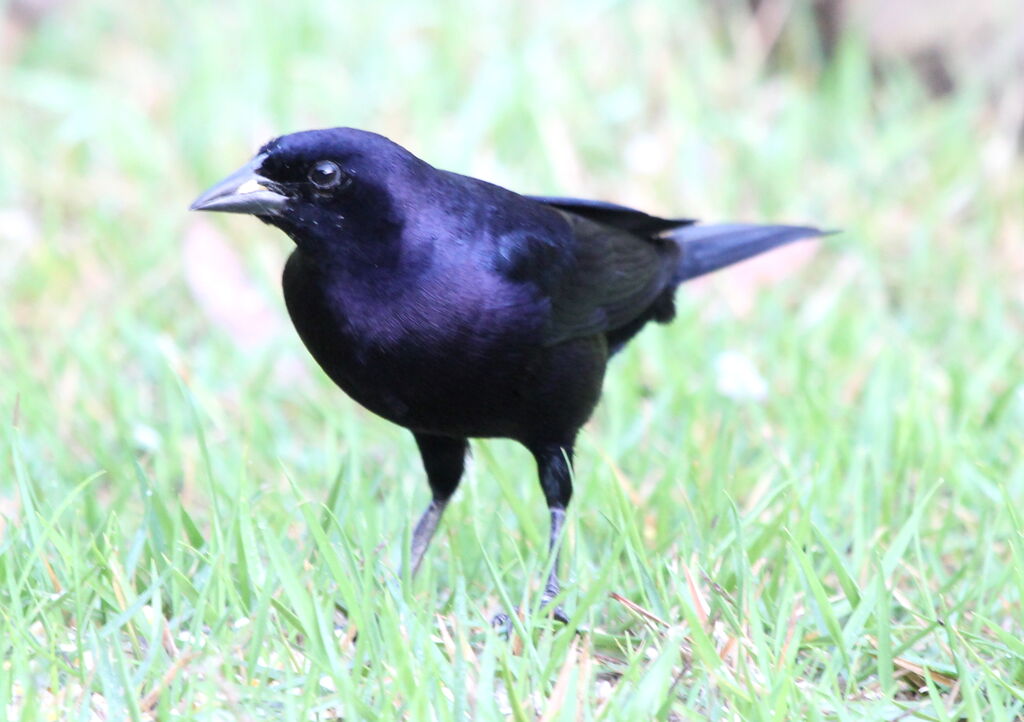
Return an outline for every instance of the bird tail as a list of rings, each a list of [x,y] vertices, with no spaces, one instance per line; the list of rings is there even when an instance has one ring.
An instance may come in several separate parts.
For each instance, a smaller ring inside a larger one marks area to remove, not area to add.
[[[690,279],[707,274],[794,241],[826,235],[830,232],[811,227],[775,225],[728,224],[689,225],[675,231],[670,235],[681,247],[681,256],[675,279],[676,283],[681,283]]]

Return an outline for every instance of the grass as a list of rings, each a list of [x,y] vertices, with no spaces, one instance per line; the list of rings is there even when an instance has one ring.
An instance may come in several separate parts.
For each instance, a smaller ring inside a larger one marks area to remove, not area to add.
[[[851,719],[1008,720],[1024,717],[1024,378],[1021,232],[1024,227],[1024,168],[989,117],[980,88],[933,102],[904,68],[874,68],[862,41],[849,35],[832,65],[818,63],[806,13],[794,10],[782,44],[768,54],[744,14],[711,15],[700,3],[566,3],[552,10],[510,2],[480,6],[451,1],[437,6],[321,6],[309,2],[60,6],[34,30],[12,30],[0,58],[0,241],[5,261],[0,268],[0,698],[9,719]],[[736,274],[680,294],[678,321],[648,330],[612,364],[603,403],[581,437],[565,552],[567,631],[528,615],[505,642],[486,623],[496,610],[535,603],[545,559],[546,516],[529,455],[508,441],[476,442],[473,463],[417,580],[407,579],[400,552],[428,493],[409,435],[359,409],[314,368],[285,319],[276,281],[289,241],[245,218],[204,222],[185,213],[190,198],[276,132],[337,123],[380,129],[440,166],[484,176],[522,190],[602,197],[703,218],[806,220],[842,227],[807,263],[758,289]],[[738,351],[764,375],[769,393],[759,403],[719,393],[714,360]]]

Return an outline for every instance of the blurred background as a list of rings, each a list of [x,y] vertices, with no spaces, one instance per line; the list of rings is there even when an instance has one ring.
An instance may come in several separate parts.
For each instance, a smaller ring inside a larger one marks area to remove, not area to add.
[[[288,241],[253,222],[196,218],[185,212],[190,199],[274,135],[311,127],[348,125],[381,131],[437,166],[479,176],[521,191],[600,198],[708,220],[807,222],[844,229],[829,263],[802,277],[807,288],[891,304],[930,332],[939,354],[953,347],[943,337],[996,301],[1018,322],[1022,268],[1021,148],[1024,143],[1024,28],[1013,0],[750,2],[497,2],[382,3],[374,6],[304,2],[189,3],[166,0],[135,5],[67,0],[4,0],[0,38],[0,241],[0,327],[5,335],[0,374],[32,385],[7,386],[2,402],[9,413],[20,393],[23,413],[62,432],[52,438],[74,452],[50,457],[63,474],[87,473],[126,430],[101,424],[116,396],[150,427],[162,423],[146,379],[154,372],[147,359],[171,353],[183,367],[210,362],[219,384],[249,384],[239,373],[268,361],[306,377],[310,367],[284,319],[276,281]],[[749,311],[759,285],[790,272],[814,251],[800,247],[742,268],[708,306]],[[129,397],[103,389],[127,378],[139,383]],[[75,441],[96,432],[103,445]]]
[[[960,589],[1014,634],[1020,631],[1019,593],[1003,599],[1005,581],[955,577],[978,547],[1006,555],[1008,498],[1021,501],[1020,439],[1024,429],[1024,34],[1019,0],[618,1],[366,2],[0,0],[0,446],[0,536],[32,546],[31,509],[128,566],[141,582],[165,565],[193,569],[161,545],[183,529],[196,547],[221,510],[250,499],[261,529],[303,547],[302,502],[328,503],[368,556],[381,538],[397,538],[427,495],[412,444],[396,429],[362,411],[322,377],[291,330],[280,299],[279,276],[291,242],[253,219],[200,217],[185,210],[199,192],[246,160],[269,137],[304,128],[349,125],[382,132],[432,164],[528,192],[607,199],[661,214],[716,220],[811,223],[844,231],[820,243],[791,247],[680,291],[680,319],[671,327],[648,330],[612,367],[605,397],[581,449],[581,522],[594,546],[576,543],[576,575],[584,580],[601,568],[609,489],[627,489],[645,543],[659,556],[699,549],[702,568],[717,568],[715,538],[735,499],[753,504],[778,484],[778,468],[802,478],[788,510],[799,519],[804,503],[856,570],[870,569],[877,542],[904,523],[924,487],[941,478],[946,485],[920,521],[928,577],[954,597]],[[463,525],[508,529],[507,559],[525,537],[535,558],[543,558],[542,504],[522,451],[481,445],[482,487],[503,489],[502,504],[469,499],[448,512],[449,536],[436,564],[479,564],[480,546]],[[780,532],[753,551],[785,566],[786,545]],[[920,574],[886,580],[917,601]],[[784,572],[763,590],[772,617],[772,594],[787,584]],[[24,572],[45,590],[53,569]],[[171,592],[175,615],[193,603]],[[520,491],[533,506],[508,512]],[[165,519],[149,495],[174,509]],[[70,510],[57,505],[85,487]]]

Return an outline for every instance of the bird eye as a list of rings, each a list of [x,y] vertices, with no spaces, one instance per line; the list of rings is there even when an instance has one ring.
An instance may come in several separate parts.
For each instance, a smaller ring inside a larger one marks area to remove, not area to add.
[[[350,177],[341,170],[335,162],[323,160],[316,163],[311,167],[308,173],[308,180],[319,190],[326,191],[335,189],[344,182],[350,181]]]

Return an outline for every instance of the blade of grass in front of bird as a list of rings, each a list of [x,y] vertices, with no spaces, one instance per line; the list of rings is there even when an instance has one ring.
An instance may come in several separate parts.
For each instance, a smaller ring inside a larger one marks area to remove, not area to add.
[[[889,579],[904,556],[908,547],[919,532],[921,520],[921,515],[938,489],[943,485],[941,480],[932,486],[918,498],[910,515],[904,523],[883,555],[881,562],[881,567],[884,578]]]
[[[199,446],[207,484],[207,490],[212,511],[210,516],[214,539],[218,548],[223,548],[223,539],[220,525],[221,513],[220,515],[219,493],[216,487],[213,466],[206,438],[205,428],[200,419],[194,395],[180,376],[176,376],[180,391],[185,399]]]
[[[1024,703],[1024,690],[1009,683],[1003,678],[1005,673],[1001,674],[976,650],[963,633],[952,629],[949,634],[955,634],[974,661],[980,666],[995,685],[1004,689],[1020,701]],[[1001,629],[1002,634],[1000,640],[1010,636]],[[1016,640],[1015,649],[1021,645],[1020,640]],[[986,687],[985,694],[989,693],[991,689]],[[1018,665],[1023,660],[1019,658]],[[983,618],[978,617],[981,622]],[[975,708],[978,702],[975,701]]]
[[[893,672],[894,668],[893,663],[892,633],[890,617],[892,613],[892,597],[886,585],[880,562],[876,561],[876,572],[874,576],[875,600],[875,629],[877,637],[877,648],[876,667],[882,690],[887,697],[892,698],[896,690]]]
[[[111,664],[111,660],[107,653],[107,646],[119,646],[119,640],[108,640],[102,643],[98,635],[93,632],[90,636],[92,656],[95,666],[95,673],[99,678],[103,695],[103,703],[108,719],[126,719],[128,715],[124,707],[124,698],[127,692],[121,681],[117,680],[117,675]]]
[[[970,646],[957,636],[955,629],[956,618],[950,617],[944,625],[949,652],[952,657],[957,673],[956,680],[956,689],[966,708],[967,718],[973,720],[986,718],[981,712],[978,700],[978,691],[974,672],[967,663],[962,652],[967,649],[971,653]]]
[[[858,607],[860,600],[860,593],[857,586],[827,534],[816,524],[812,520],[809,526],[828,557],[832,569],[836,576],[839,583],[852,608]]]
[[[952,722],[953,719],[959,719],[952,716],[945,703],[946,701],[937,686],[931,668],[925,665],[921,665],[920,672],[920,676],[928,690],[928,698],[937,717],[940,722]]]
[[[254,599],[254,607],[248,610],[249,617],[250,637],[246,655],[245,674],[244,681],[248,687],[252,687],[257,681],[262,685],[264,680],[256,678],[257,673],[261,671],[260,659],[266,649],[264,641],[267,637],[267,632],[271,625],[270,614],[272,607],[274,589],[270,584],[264,584],[255,588],[257,595]]]
[[[280,600],[273,599],[274,606],[295,629],[300,634],[307,639],[317,638],[309,593],[302,585],[295,571],[295,563],[287,558],[279,543],[271,535],[265,535],[264,540],[264,548],[270,561],[279,585],[289,605]]]
[[[844,665],[849,666],[850,657],[846,645],[844,636],[831,604],[809,558],[790,533],[788,547],[803,575],[804,580],[821,622],[821,631],[829,636],[840,652]]]
[[[692,655],[709,676],[715,680],[715,684],[727,690],[737,698],[746,703],[750,703],[750,693],[739,686],[733,676],[731,670],[727,669],[701,617],[702,612],[698,612],[699,600],[691,595],[689,600],[684,595],[679,595],[680,608],[687,623],[687,636],[690,642]],[[670,628],[669,637],[674,633]]]
[[[509,704],[512,717],[516,722],[527,722],[533,716],[528,713],[521,700],[516,687],[516,681],[513,676],[510,666],[511,659],[509,650],[507,646],[501,659],[501,671]]]
[[[1024,540],[1024,525],[1017,511],[1017,504],[1007,484],[1003,483],[998,486],[1003,500],[1003,507],[1007,512],[1012,528],[1012,533],[1008,535],[1011,552],[1010,563],[1016,583],[1019,598],[1024,598]]]

